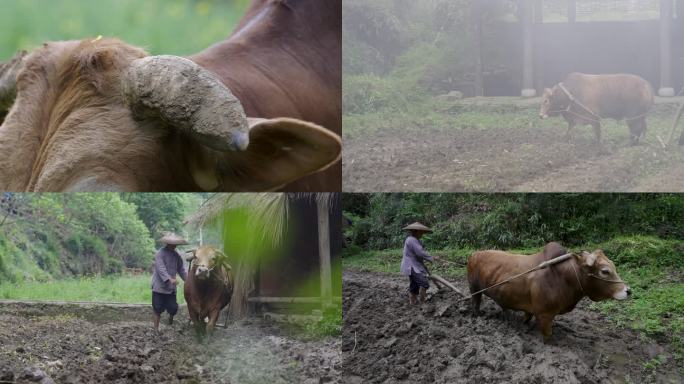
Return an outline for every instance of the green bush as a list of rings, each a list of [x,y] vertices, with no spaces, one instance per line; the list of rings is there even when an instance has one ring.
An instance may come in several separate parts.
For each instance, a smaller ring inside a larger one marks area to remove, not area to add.
[[[662,239],[652,236],[646,236],[637,235],[633,236],[620,236],[603,243],[597,246],[602,249],[616,265],[632,268],[637,267],[651,266],[658,267],[679,267],[684,266],[684,242],[676,240],[668,240]]]

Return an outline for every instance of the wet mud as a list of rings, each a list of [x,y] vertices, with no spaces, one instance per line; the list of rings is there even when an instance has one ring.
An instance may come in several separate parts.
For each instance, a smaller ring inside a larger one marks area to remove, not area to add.
[[[198,344],[185,312],[179,312],[173,325],[163,324],[157,336],[152,329],[150,308],[121,307],[117,308],[103,307],[99,310],[72,305],[64,305],[65,311],[59,311],[53,306],[43,306],[32,304],[0,304],[0,383],[93,383],[97,382],[118,383],[301,383],[341,383],[341,356],[339,339],[306,340],[294,331],[255,317],[239,322],[228,322],[227,328],[218,328],[210,341]],[[167,320],[164,313],[162,323]]]
[[[504,315],[499,306],[487,297],[483,298],[482,315],[474,317],[467,302],[456,303],[460,296],[450,291],[438,291],[432,285],[427,303],[421,306],[408,306],[407,282],[404,276],[346,270],[343,277],[343,374],[347,383],[586,383],[681,383],[681,367],[676,366],[668,345],[616,326],[601,315],[587,308],[589,300],[584,298],[573,312],[556,317],[550,344],[544,344],[533,319],[530,325],[523,324],[523,314],[509,311]],[[655,371],[644,369],[644,363],[657,356],[665,356],[668,360]],[[468,291],[464,279],[450,277],[450,281],[464,292]]]

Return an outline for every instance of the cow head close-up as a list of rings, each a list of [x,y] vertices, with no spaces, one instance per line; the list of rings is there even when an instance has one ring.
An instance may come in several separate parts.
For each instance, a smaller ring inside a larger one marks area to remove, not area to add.
[[[619,276],[613,262],[606,256],[602,250],[596,250],[590,253],[585,250],[575,256],[581,268],[580,277],[582,288],[592,301],[598,301],[610,299],[623,300],[627,298],[631,293],[631,289]]]
[[[543,92],[539,115],[541,119],[545,119],[551,116],[552,117],[560,115],[560,112],[568,107],[569,100],[557,84],[552,87],[554,88],[545,88]]]
[[[198,280],[202,280],[210,278],[212,275],[221,276],[220,271],[222,268],[227,274],[232,269],[225,254],[219,250],[211,246],[200,246],[199,248],[191,252],[191,256],[185,259],[193,264],[190,270]]]
[[[213,73],[184,58],[173,56],[150,56],[143,50],[116,39],[97,39],[47,43],[29,54],[22,52],[0,68],[0,189],[16,191],[93,191],[104,190],[127,191],[228,191],[273,190],[304,176],[323,170],[340,159],[341,143],[339,136],[313,123],[287,118],[273,119],[247,118],[240,102]]]

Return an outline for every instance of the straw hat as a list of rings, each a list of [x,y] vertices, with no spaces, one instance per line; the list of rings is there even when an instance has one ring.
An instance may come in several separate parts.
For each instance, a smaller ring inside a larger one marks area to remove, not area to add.
[[[403,228],[403,230],[416,231],[429,232],[433,232],[430,228],[418,222],[415,222]]]
[[[170,245],[185,245],[189,243],[182,237],[172,232],[170,232],[166,234],[159,240],[159,242]]]

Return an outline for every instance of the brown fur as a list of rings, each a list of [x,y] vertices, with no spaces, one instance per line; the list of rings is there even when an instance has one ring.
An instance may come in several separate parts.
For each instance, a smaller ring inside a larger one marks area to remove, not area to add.
[[[568,123],[567,139],[575,125],[591,125],[594,130],[597,142],[601,142],[600,122],[597,116],[619,120],[626,119],[630,132],[630,140],[632,144],[637,144],[646,131],[646,114],[652,109],[654,97],[652,88],[648,82],[640,77],[630,74],[590,75],[579,73],[570,73],[563,82],[564,86],[580,103],[588,108],[591,112],[576,104],[572,104],[570,112],[556,112],[564,109],[572,103],[569,98],[557,84],[551,89],[545,89],[542,100],[540,115],[556,116],[560,114]]]
[[[50,43],[28,55],[17,78],[18,95],[0,130],[0,188],[13,191],[64,191],[87,190],[148,191],[201,191],[193,176],[199,167],[213,167],[206,171],[227,191],[251,191],[272,189],[314,171],[315,141],[303,144],[310,136],[297,134],[296,130],[262,130],[261,141],[252,143],[245,153],[221,153],[209,149],[187,135],[172,129],[160,121],[136,121],[122,101],[119,77],[130,62],[147,55],[144,51],[114,39],[103,39]],[[240,100],[248,116],[266,118],[285,116],[314,122],[341,134],[341,31],[340,27],[341,5],[340,0],[318,1],[255,0],[231,38],[194,57],[197,63],[218,74]],[[316,175],[291,184],[285,189],[304,191],[341,191],[340,161]],[[298,125],[283,121],[294,128]]]
[[[230,303],[233,290],[233,275],[226,260],[218,260],[226,256],[210,246],[202,246],[195,251],[195,258],[189,271],[184,287],[184,296],[188,306],[189,315],[195,327],[198,337],[203,337],[207,331],[211,333],[219,317],[221,310]],[[215,268],[210,272],[205,274],[204,278],[198,278],[198,271],[200,267]],[[203,322],[208,317],[208,323]]]
[[[341,0],[255,0],[230,38],[190,58],[201,66],[217,74],[242,103],[248,116],[272,118],[280,116],[292,117],[316,123],[340,135],[342,130],[341,113],[341,23],[342,17]],[[289,191],[341,191],[341,161],[326,170],[295,182],[283,188]]]
[[[580,300],[587,294],[591,300],[597,301],[612,298],[616,293],[629,288],[621,283],[610,283],[589,277],[589,272],[597,275],[602,274],[601,270],[607,268],[610,272],[601,276],[611,279],[619,279],[613,263],[600,250],[596,250],[597,259],[592,266],[587,265],[585,255],[575,255],[568,260],[528,274],[497,287],[483,292],[503,308],[524,311],[526,315],[525,323],[533,314],[536,318],[545,341],[551,336],[551,329],[554,317],[572,310]],[[529,270],[543,262],[568,253],[566,249],[557,243],[548,243],[542,252],[531,256],[512,254],[503,251],[491,250],[474,252],[468,260],[467,272],[471,293],[493,285],[519,273]],[[473,311],[478,314],[482,293],[472,298]]]

